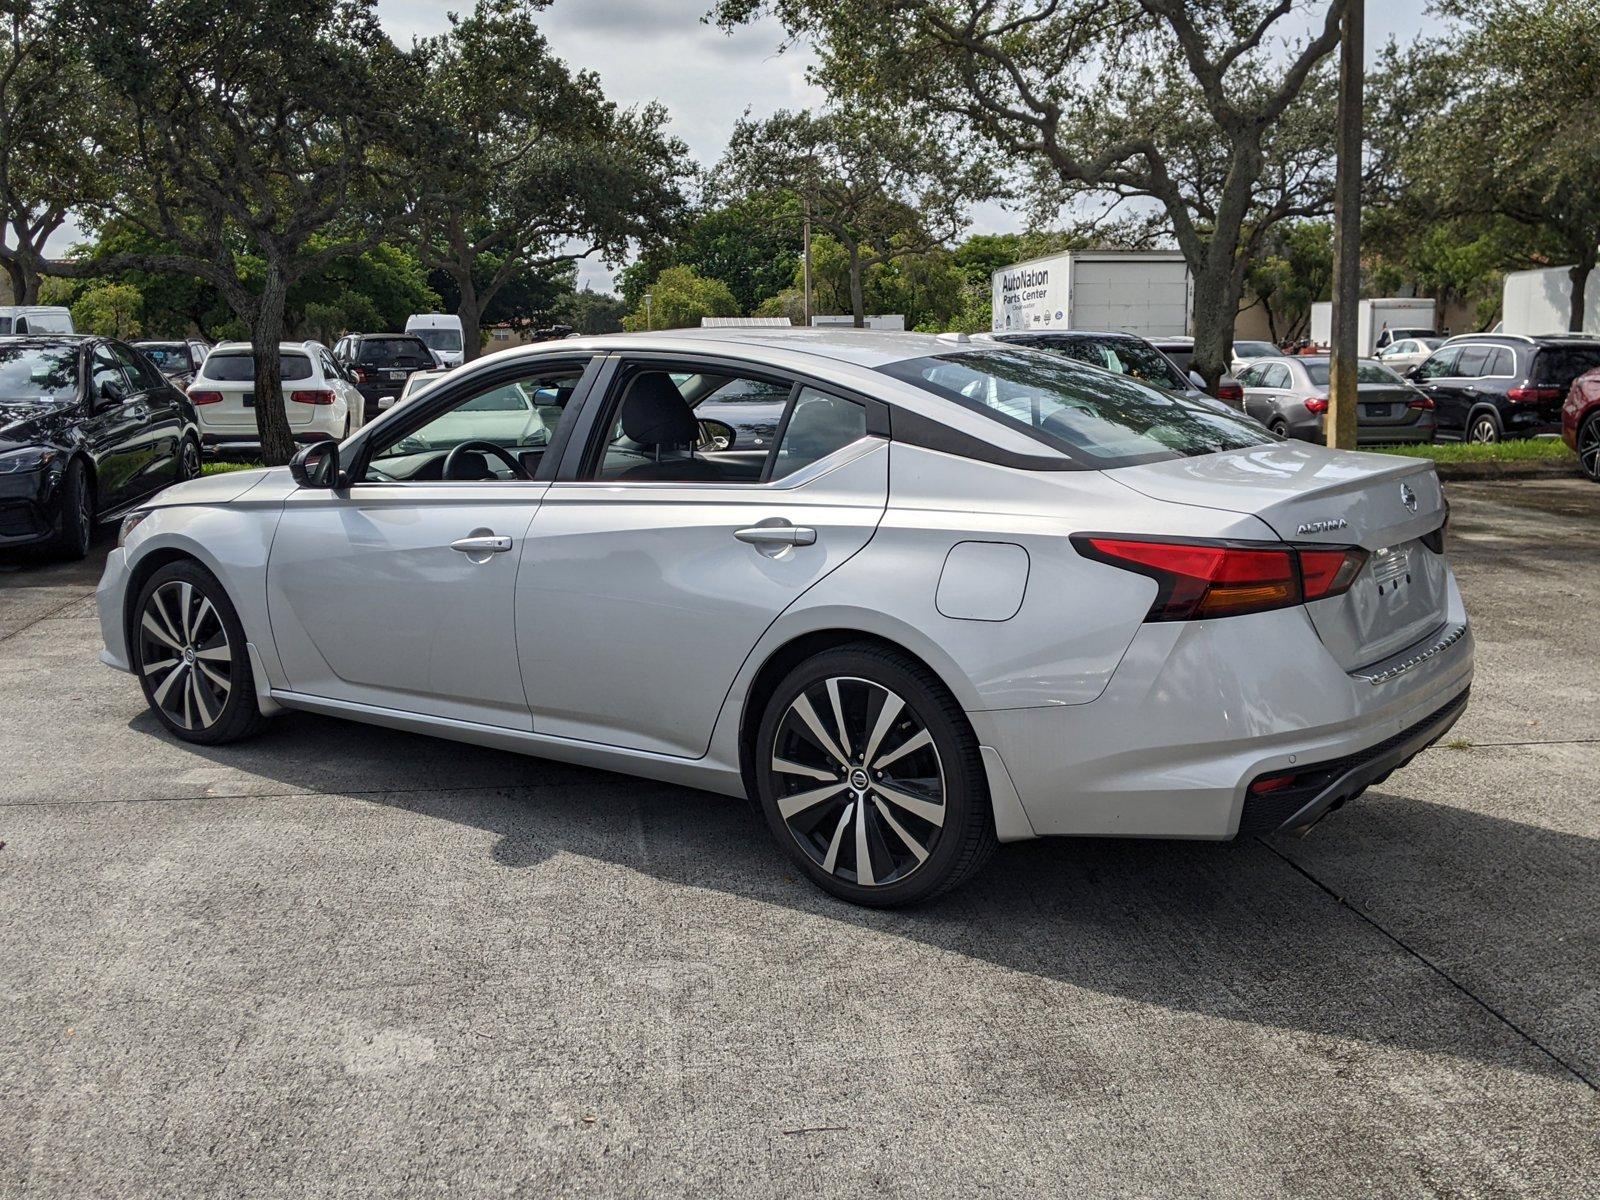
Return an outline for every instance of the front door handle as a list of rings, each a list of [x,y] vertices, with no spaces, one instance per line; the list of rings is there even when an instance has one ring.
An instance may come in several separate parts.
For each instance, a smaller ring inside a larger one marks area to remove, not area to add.
[[[791,547],[813,545],[817,539],[816,529],[795,526],[780,518],[775,518],[750,527],[736,530],[734,536],[739,540],[755,547],[764,554],[776,556]]]
[[[463,553],[472,561],[478,563],[487,562],[495,554],[508,552],[512,549],[513,541],[509,536],[497,535],[486,529],[479,529],[468,536],[457,540],[449,544],[452,550]]]

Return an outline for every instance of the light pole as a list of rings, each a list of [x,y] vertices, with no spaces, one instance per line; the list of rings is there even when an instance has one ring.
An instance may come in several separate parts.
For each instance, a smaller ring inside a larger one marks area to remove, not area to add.
[[[803,324],[809,328],[812,323],[811,242],[811,225],[809,196],[804,201],[803,242]]]
[[[1360,282],[1360,220],[1362,163],[1364,0],[1343,0],[1337,127],[1337,159],[1334,204],[1334,282],[1332,306],[1329,407],[1326,422],[1326,440],[1329,447],[1354,449],[1357,438],[1358,366],[1357,338]]]
[[[643,297],[643,300],[646,311],[647,323],[647,331],[653,330],[652,306],[653,297],[652,293],[646,292]]]

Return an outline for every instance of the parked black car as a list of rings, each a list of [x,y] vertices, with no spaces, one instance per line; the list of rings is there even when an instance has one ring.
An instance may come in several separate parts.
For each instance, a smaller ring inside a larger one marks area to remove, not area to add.
[[[143,354],[118,341],[80,335],[41,335],[0,338],[0,548],[40,546],[73,559],[87,554],[95,523],[115,518],[170,483],[198,476],[202,470],[198,421],[192,404]]]
[[[333,351],[336,361],[348,372],[364,399],[363,421],[371,421],[395,402],[410,375],[416,370],[437,370],[441,364],[423,340],[414,334],[352,334],[338,340]]]
[[[209,348],[206,343],[195,339],[154,340],[154,339],[134,341],[132,345],[146,355],[162,374],[181,389],[188,387],[197,375]]]
[[[1149,340],[1130,333],[1069,330],[994,333],[994,340],[1051,351],[1100,368],[1129,376],[1206,405],[1221,402],[1233,412],[1242,411],[1242,390],[1232,377],[1224,376],[1219,385],[1219,397],[1211,397],[1188,372]]]
[[[1600,337],[1576,335],[1531,336],[1500,334],[1469,334],[1452,338],[1406,376],[1434,401],[1437,431],[1441,436],[1488,443],[1560,431],[1561,407],[1575,378],[1600,364]]]

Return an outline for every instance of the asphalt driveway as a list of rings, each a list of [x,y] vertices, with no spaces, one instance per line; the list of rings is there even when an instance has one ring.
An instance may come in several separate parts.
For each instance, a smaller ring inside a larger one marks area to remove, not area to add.
[[[162,736],[132,680],[99,667],[92,592],[100,565],[0,568],[0,1195],[831,1195],[1594,1196],[1600,1181],[1600,486],[1531,480],[1454,486],[1453,547],[1481,656],[1472,707],[1451,738],[1304,838],[1232,845],[1067,840],[1009,847],[975,884],[927,908],[884,914],[845,907],[794,876],[746,806],[706,794],[318,717],[288,715],[248,745],[201,751]]]

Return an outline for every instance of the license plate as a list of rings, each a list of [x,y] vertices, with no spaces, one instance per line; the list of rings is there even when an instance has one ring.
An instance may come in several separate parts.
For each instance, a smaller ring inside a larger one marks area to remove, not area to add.
[[[244,392],[241,397],[243,408],[254,408],[255,398],[253,392]]]
[[[1369,404],[1364,406],[1366,416],[1370,418],[1387,418],[1391,416],[1393,406],[1389,404]]]
[[[387,378],[392,381],[399,381],[403,382],[407,377],[407,373],[403,370],[391,370],[387,372]]]

